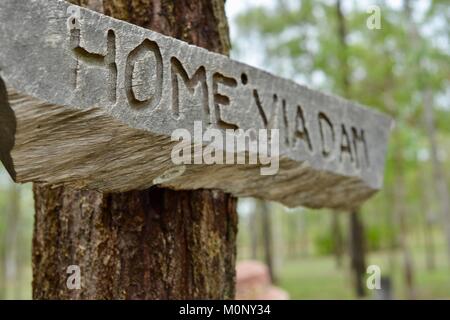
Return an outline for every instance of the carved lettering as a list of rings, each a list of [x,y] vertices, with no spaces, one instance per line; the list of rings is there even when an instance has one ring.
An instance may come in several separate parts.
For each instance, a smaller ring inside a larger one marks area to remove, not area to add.
[[[352,139],[355,158],[356,167],[359,168],[361,164],[360,163],[360,159],[358,146],[362,144],[364,156],[366,163],[367,167],[369,167],[370,166],[368,150],[367,144],[366,142],[364,129],[360,129],[359,134],[357,128],[353,127],[351,128],[352,134]]]
[[[353,162],[353,156],[351,146],[350,139],[347,132],[346,128],[344,124],[341,124],[341,131],[340,148],[340,152],[339,159],[342,163],[343,158],[343,154],[347,153],[349,156],[351,162]]]
[[[290,143],[289,125],[287,109],[286,100],[284,99],[283,98],[282,103],[283,116],[284,128],[284,141],[286,146],[289,147]]]
[[[171,68],[172,90],[172,110],[175,117],[178,118],[180,113],[180,106],[179,83],[178,79],[181,78],[184,84],[191,94],[194,94],[196,88],[200,83],[202,92],[202,100],[204,119],[205,122],[208,126],[210,123],[210,112],[208,100],[208,88],[206,76],[206,71],[204,67],[200,66],[194,73],[190,78],[180,61],[177,58],[173,57],[171,59]]]
[[[234,88],[237,87],[237,81],[233,78],[225,76],[222,74],[217,72],[213,74],[213,89],[214,103],[217,122],[218,127],[224,129],[238,129],[238,127],[234,124],[229,123],[224,120],[221,113],[221,106],[230,106],[230,98],[224,94],[219,92],[219,84],[226,86],[230,88]]]
[[[393,124],[389,117],[349,101],[311,89],[220,55],[161,34],[60,0],[33,1],[29,0],[0,1],[0,77],[0,159],[17,182],[38,182],[56,186],[63,185],[93,189],[107,193],[144,189],[156,184],[179,190],[216,189],[237,196],[252,196],[293,206],[324,207],[348,211],[358,207],[371,195],[381,188],[389,134]],[[182,143],[176,138],[187,136],[191,137]],[[178,135],[171,135],[180,128]]]
[[[80,29],[72,28],[70,31],[70,41],[72,50],[76,56],[77,62],[75,72],[75,79],[74,84],[75,88],[79,88],[79,82],[80,60],[84,63],[100,67],[107,67],[109,71],[108,82],[109,91],[108,94],[109,100],[115,104],[117,97],[116,89],[117,91],[117,75],[116,52],[116,38],[113,30],[108,30],[107,35],[107,46],[106,55],[103,55],[91,52],[81,46],[81,34]]]
[[[296,139],[302,140],[307,143],[308,149],[312,152],[313,152],[313,148],[308,128],[307,128],[304,114],[303,109],[299,104],[297,107],[297,113],[295,119],[295,133],[294,135]]]
[[[253,95],[254,99],[262,120],[265,129],[269,129],[274,128],[278,113],[277,110],[279,109],[277,108],[278,102],[278,96],[274,93],[273,98],[272,110],[270,114],[270,118],[268,119],[259,95],[257,89],[253,90]]]
[[[321,111],[318,115],[319,122],[320,132],[322,147],[322,153],[323,157],[327,158],[330,157],[331,153],[333,152],[335,141],[335,136],[334,127],[332,123],[326,114],[322,112]],[[327,137],[329,138],[331,139],[327,139]],[[325,129],[328,128],[328,130]]]
[[[219,129],[237,131],[238,126],[224,119],[223,108],[232,105],[228,90],[238,87],[238,82],[235,78],[227,76],[216,70],[209,70],[202,64],[190,74],[186,69],[178,57],[170,56],[171,104],[172,115],[179,120],[181,115],[190,109],[184,110],[182,104],[185,99],[181,94],[182,90],[191,96],[200,97],[203,124],[209,127],[214,118]],[[160,49],[157,43],[145,38],[136,48],[130,51],[126,58],[125,71],[125,86],[127,100],[133,109],[154,109],[162,100],[164,70],[163,61]],[[253,88],[250,92],[255,103],[264,129],[278,128],[284,132],[283,136],[284,144],[287,148],[294,148],[299,143],[304,143],[308,151],[314,153],[314,147],[305,109],[301,105],[297,105],[294,110],[290,109],[285,98],[280,98],[277,94],[269,95],[259,93],[258,88]],[[321,148],[321,155],[325,158],[329,158],[335,153],[339,153],[338,161],[343,162],[346,158],[358,168],[365,164],[369,166],[368,148],[364,129],[353,127],[349,129],[341,122],[340,136],[336,137],[335,125],[325,112],[319,112],[318,117]],[[117,86],[118,72],[116,60],[116,37],[114,31],[109,28],[107,35],[106,53],[101,53],[92,52],[81,46],[81,37],[79,17],[68,21],[71,48],[77,59],[77,64],[75,76],[75,87],[79,88],[79,81],[80,62],[108,69],[108,97],[111,102],[117,102]],[[239,85],[245,86],[249,84],[248,73],[240,72]],[[212,106],[209,97],[210,89],[208,79],[212,79]],[[290,114],[296,115],[290,124]],[[280,116],[282,123],[278,123],[279,112],[283,112]],[[193,105],[186,105],[188,109]]]
[[[163,70],[163,64],[160,50],[156,42],[146,39],[128,54],[126,61],[125,80],[125,88],[128,101],[133,108],[139,109],[146,108],[153,109],[159,104],[162,96]]]

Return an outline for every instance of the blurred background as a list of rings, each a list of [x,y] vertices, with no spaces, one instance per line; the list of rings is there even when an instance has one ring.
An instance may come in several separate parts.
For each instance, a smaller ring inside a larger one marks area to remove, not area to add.
[[[450,6],[449,0],[398,0],[386,1],[364,0],[226,0],[233,46],[232,57],[319,90],[336,94],[388,113],[397,121],[392,133],[386,165],[384,189],[356,212],[341,212],[300,208],[289,209],[277,204],[251,199],[239,199],[238,261],[254,260],[265,264],[270,281],[293,299],[368,299],[377,298],[414,299],[450,299],[450,202],[449,195],[450,143]],[[31,243],[33,227],[33,199],[30,185],[17,186],[12,184],[2,166],[0,172],[0,299],[31,299]],[[370,290],[365,283],[373,273],[366,270],[371,264],[380,268],[382,290]]]

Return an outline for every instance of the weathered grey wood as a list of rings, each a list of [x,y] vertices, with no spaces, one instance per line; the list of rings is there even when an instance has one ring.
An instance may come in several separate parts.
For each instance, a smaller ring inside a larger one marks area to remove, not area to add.
[[[59,1],[1,0],[0,8],[0,76],[3,80],[0,90],[0,158],[16,182],[38,181],[57,185],[64,184],[110,192],[144,189],[156,184],[179,189],[217,188],[238,196],[251,196],[278,201],[289,206],[327,207],[345,209],[357,207],[382,186],[385,153],[392,120],[377,112],[337,97],[319,92],[181,41]],[[178,166],[173,164],[170,155],[175,143],[170,140],[174,129],[183,128],[194,134],[194,121],[202,121],[204,128],[230,129],[280,129],[280,169],[277,175],[260,175],[261,165],[213,165],[197,164]]]

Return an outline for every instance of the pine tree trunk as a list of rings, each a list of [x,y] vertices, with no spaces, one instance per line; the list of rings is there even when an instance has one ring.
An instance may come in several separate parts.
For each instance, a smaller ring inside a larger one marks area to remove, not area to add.
[[[428,180],[427,178],[426,171],[422,170],[419,176],[420,180],[419,183],[423,188],[423,195],[421,199],[421,215],[423,222],[423,229],[424,241],[426,264],[427,270],[431,271],[435,269],[436,262],[435,251],[435,247],[433,233],[433,226],[434,222],[433,215],[430,203],[431,198]]]
[[[358,297],[364,297],[366,293],[365,288],[364,277],[366,270],[365,252],[366,250],[365,246],[364,229],[363,225],[360,219],[360,214],[357,210],[350,213],[350,237],[349,242],[352,277],[356,295]]]
[[[300,238],[299,245],[299,249],[300,257],[305,258],[309,256],[309,243],[308,228],[307,223],[308,225],[307,219],[306,212],[301,212],[297,214],[297,234],[298,232]]]
[[[255,228],[255,226],[259,225],[259,216],[258,208],[255,208],[254,213],[253,211],[250,215],[249,223],[250,243],[250,256],[252,260],[256,260],[258,259],[259,237],[259,232],[258,228]]]
[[[36,215],[33,243],[33,298],[41,299],[233,299],[235,289],[235,271],[237,220],[236,199],[219,191],[208,190],[186,191],[174,191],[155,187],[144,191],[134,191],[118,194],[103,194],[93,191],[79,191],[66,188],[52,188],[35,184],[34,189]],[[228,54],[229,48],[228,27],[224,11],[224,0],[179,1],[151,0],[130,1],[124,0],[80,0],[71,2],[89,7],[120,19],[169,35],[223,54]],[[66,285],[67,269],[71,265],[80,266],[81,290],[69,290]]]
[[[429,147],[435,187],[434,186],[440,208],[443,230],[446,237],[447,247],[447,257],[450,267],[450,202],[449,195],[450,195],[445,171],[438,156],[439,145],[436,136],[436,129],[434,117],[433,102],[433,91],[426,85],[424,85],[422,94],[423,98],[424,118],[424,124],[429,143]],[[412,49],[416,50],[420,50],[421,36],[413,16],[411,0],[407,0],[403,2],[403,10],[409,23],[409,37],[410,35]],[[416,74],[418,79],[422,77],[421,65],[425,62],[420,60],[414,65]]]
[[[365,295],[364,276],[366,266],[365,265],[365,248],[363,244],[365,240],[363,222],[360,218],[357,210],[350,212],[350,223],[349,227],[350,237],[350,241],[349,245],[350,249],[351,269],[355,292],[358,297],[362,297]],[[336,12],[338,37],[340,45],[340,50],[338,56],[340,63],[340,69],[342,77],[340,83],[341,89],[344,97],[346,98],[351,99],[351,85],[350,76],[351,72],[348,60],[348,51],[347,36],[348,36],[346,20],[342,8],[342,4],[341,0],[336,0],[335,6]]]
[[[332,213],[331,211],[332,219],[332,227],[331,225],[332,231],[331,229],[333,240],[333,249],[335,257],[336,267],[340,269],[341,268],[343,263],[342,261],[344,249],[343,246],[343,238],[339,217],[340,219],[339,213],[335,211],[333,211]]]
[[[403,257],[403,275],[405,283],[406,295],[408,299],[415,299],[414,270],[412,255],[408,242],[408,227],[406,214],[407,214],[406,200],[404,176],[404,168],[403,166],[404,160],[400,151],[402,148],[400,143],[397,143],[395,155],[394,167],[396,174],[396,181],[394,193],[394,210],[399,228],[398,236],[399,242]]]
[[[439,204],[443,228],[447,243],[447,256],[450,266],[450,196],[445,171],[438,156],[438,150],[439,148],[436,136],[436,132],[433,107],[433,96],[430,89],[426,89],[423,94],[424,114],[425,125],[430,147],[430,151],[434,182],[435,186],[434,186]]]
[[[264,256],[265,262],[268,268],[270,276],[272,283],[276,283],[274,268],[273,240],[272,233],[271,213],[269,205],[266,201],[258,200],[259,204],[259,210],[261,210],[262,235],[263,240]]]

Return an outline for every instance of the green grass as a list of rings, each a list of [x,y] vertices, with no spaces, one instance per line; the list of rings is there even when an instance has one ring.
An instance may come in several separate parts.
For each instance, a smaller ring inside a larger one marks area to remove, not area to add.
[[[291,299],[354,299],[347,260],[341,269],[337,267],[333,256],[313,256],[301,259],[286,260],[278,270],[278,285],[290,294]],[[444,250],[439,250],[436,257],[437,264],[435,269],[431,271],[426,269],[424,251],[416,248],[413,252],[414,274],[414,279],[416,298],[423,299],[450,299],[450,272]],[[382,275],[393,275],[393,282],[394,298],[403,299],[407,298],[402,267],[403,260],[399,251],[395,255],[394,263],[390,262],[388,252],[369,254],[368,264],[375,264],[381,267]],[[367,298],[371,298],[374,292],[367,289],[368,294]]]
[[[334,260],[330,257],[315,257],[313,258],[307,258],[299,260],[295,260],[285,263],[279,271],[279,278],[278,285],[289,293],[291,299],[348,299],[352,298],[351,288],[347,285],[349,278],[345,272],[336,268]]]

